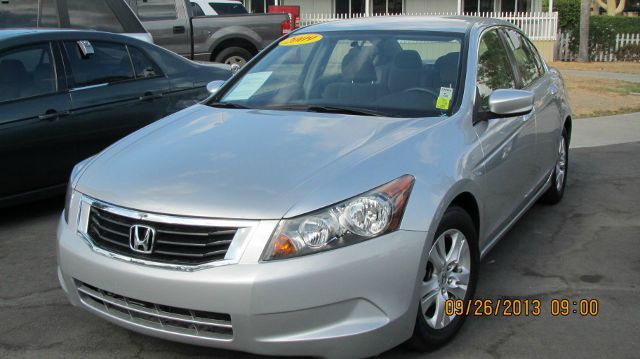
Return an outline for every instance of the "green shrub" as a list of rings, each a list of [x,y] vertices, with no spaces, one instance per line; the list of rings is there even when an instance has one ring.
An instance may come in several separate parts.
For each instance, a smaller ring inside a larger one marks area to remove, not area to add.
[[[580,18],[580,14],[581,0],[554,0],[554,6],[553,11],[557,11],[559,14],[559,27],[562,32],[573,32],[579,29]],[[546,12],[548,9],[548,0],[545,0],[544,8]]]

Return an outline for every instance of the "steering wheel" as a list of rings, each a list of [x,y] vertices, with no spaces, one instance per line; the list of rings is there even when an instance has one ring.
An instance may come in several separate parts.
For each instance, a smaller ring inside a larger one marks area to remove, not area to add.
[[[430,95],[436,99],[440,96],[433,91],[429,89],[418,87],[412,87],[414,88],[409,88],[402,91],[405,92],[421,92],[426,93]]]

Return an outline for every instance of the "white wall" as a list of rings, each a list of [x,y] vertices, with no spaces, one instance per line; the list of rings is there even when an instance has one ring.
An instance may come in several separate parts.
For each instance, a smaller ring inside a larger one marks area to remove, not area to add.
[[[280,3],[282,5],[299,5],[300,7],[301,14],[328,14],[332,13],[332,7],[333,0],[281,0]]]
[[[457,12],[457,0],[405,0],[405,13],[420,13],[443,12]]]

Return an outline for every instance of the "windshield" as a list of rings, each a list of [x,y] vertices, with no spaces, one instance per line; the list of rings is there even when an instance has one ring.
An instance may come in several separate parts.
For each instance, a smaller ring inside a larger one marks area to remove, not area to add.
[[[310,33],[292,36],[282,41],[249,69],[236,81],[212,99],[211,106],[222,105],[229,107],[266,109],[299,110],[399,117],[419,117],[449,115],[457,95],[460,70],[460,56],[462,45],[462,34],[386,31],[351,31],[340,32]]]

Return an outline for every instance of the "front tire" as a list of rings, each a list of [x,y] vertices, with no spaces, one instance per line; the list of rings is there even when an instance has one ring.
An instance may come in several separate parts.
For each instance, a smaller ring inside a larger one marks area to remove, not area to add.
[[[464,316],[447,316],[444,307],[447,299],[460,299],[466,302],[472,298],[477,282],[477,268],[479,260],[478,239],[476,228],[469,214],[463,209],[453,205],[446,211],[436,232],[435,239],[428,255],[425,275],[421,284],[419,309],[413,336],[409,342],[414,348],[423,351],[433,350],[443,345],[453,338],[462,325],[465,318]]]
[[[552,177],[551,185],[549,189],[544,193],[540,199],[541,203],[553,205],[559,203],[563,197],[566,185],[566,180],[567,178],[569,161],[568,134],[566,128],[563,130],[558,149],[558,156]]]

